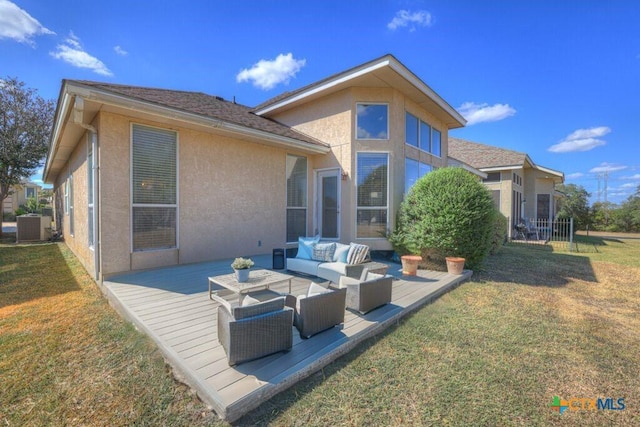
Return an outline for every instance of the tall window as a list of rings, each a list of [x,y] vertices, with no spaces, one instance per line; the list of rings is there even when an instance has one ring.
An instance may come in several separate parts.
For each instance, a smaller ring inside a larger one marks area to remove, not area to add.
[[[25,193],[26,199],[32,198],[36,198],[37,196],[36,192],[36,188],[31,187],[27,187],[25,190]]]
[[[73,174],[70,174],[68,178],[68,203],[69,225],[69,231],[72,236],[74,235],[74,208],[73,185]]]
[[[439,157],[441,156],[441,133],[427,123],[419,119],[415,116],[407,112],[405,114],[405,142],[410,145],[417,147],[424,151]]]
[[[405,194],[407,194],[409,190],[415,183],[420,178],[430,172],[432,169],[431,165],[426,164],[410,158],[405,158]]]
[[[293,155],[287,155],[286,162],[287,194],[286,221],[286,238],[287,242],[297,242],[299,237],[306,236],[307,202],[307,178],[308,174],[307,167],[307,158]]]
[[[387,229],[388,205],[388,153],[377,153],[359,152],[357,158],[357,238],[380,238],[385,237]]]
[[[550,194],[537,194],[537,219],[541,219],[548,220],[550,217]]]
[[[388,106],[385,104],[356,104],[356,139],[381,139],[385,140],[389,138],[388,123]]]
[[[95,138],[95,134],[89,131],[87,139],[87,181],[88,211],[87,215],[88,221],[88,243],[89,247],[94,247],[94,162],[93,143]]]
[[[176,132],[158,129],[140,125],[132,125],[132,132],[132,239],[134,251],[173,248],[177,246],[177,136]]]
[[[432,154],[436,156],[441,157],[441,132],[433,128],[432,131],[431,152]]]

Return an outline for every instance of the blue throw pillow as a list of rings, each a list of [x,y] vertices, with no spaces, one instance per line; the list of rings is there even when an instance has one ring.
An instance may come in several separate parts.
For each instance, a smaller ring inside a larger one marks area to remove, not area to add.
[[[313,245],[319,242],[320,238],[318,235],[313,237],[299,237],[298,242],[298,250],[296,258],[300,259],[304,259],[311,260],[313,253]]]

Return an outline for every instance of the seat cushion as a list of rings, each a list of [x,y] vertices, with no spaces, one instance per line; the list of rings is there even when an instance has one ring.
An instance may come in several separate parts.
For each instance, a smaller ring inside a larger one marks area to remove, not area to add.
[[[321,262],[317,261],[303,259],[297,258],[287,258],[287,269],[293,271],[315,276],[317,276],[317,270]]]
[[[320,264],[317,268],[317,276],[326,280],[328,280],[334,283],[339,283],[340,277],[346,275],[346,264],[341,262],[328,262]]]

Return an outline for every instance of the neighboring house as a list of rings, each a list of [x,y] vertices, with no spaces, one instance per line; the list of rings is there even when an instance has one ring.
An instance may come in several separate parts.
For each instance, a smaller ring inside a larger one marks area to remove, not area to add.
[[[556,185],[564,183],[564,173],[535,164],[527,154],[515,151],[450,137],[448,143],[450,160],[463,162],[487,174],[483,181],[486,186],[490,189],[496,206],[511,221],[510,233],[513,233],[513,226],[522,221],[535,220],[548,221],[554,218],[558,210],[557,199],[562,196],[556,189]]]
[[[21,206],[26,204],[28,199],[34,197],[32,198],[38,199],[42,191],[42,187],[36,183],[26,182],[12,187],[12,193],[3,202],[3,213],[14,213]]]
[[[119,272],[271,252],[272,248],[296,246],[299,236],[320,234],[322,238],[366,243],[373,249],[391,249],[385,236],[394,225],[395,216],[406,189],[429,170],[447,165],[448,130],[465,125],[461,115],[393,56],[388,55],[267,101],[253,109],[206,94],[82,81],[63,80],[43,180],[54,185],[57,213],[65,241],[96,279]]]

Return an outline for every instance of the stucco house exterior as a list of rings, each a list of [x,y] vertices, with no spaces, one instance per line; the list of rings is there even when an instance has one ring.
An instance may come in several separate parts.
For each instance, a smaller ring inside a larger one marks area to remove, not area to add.
[[[450,160],[459,160],[487,174],[483,182],[492,193],[494,201],[500,212],[508,218],[511,225],[509,233],[513,233],[513,226],[520,222],[535,221],[547,222],[553,220],[558,210],[557,200],[562,196],[556,189],[556,185],[564,183],[564,176],[562,172],[538,165],[525,153],[465,140],[459,138],[449,137],[448,145]]]
[[[54,186],[57,228],[62,231],[66,242],[96,280],[120,272],[272,252],[272,248],[296,247],[299,236],[320,234],[323,239],[365,243],[373,249],[391,249],[385,234],[394,227],[395,216],[405,192],[418,178],[434,168],[447,166],[448,130],[465,126],[463,117],[425,83],[390,54],[291,92],[287,92],[252,108],[206,94],[64,79],[62,83],[43,179]]]
[[[26,204],[28,199],[34,197],[32,198],[38,199],[42,191],[42,186],[32,182],[24,182],[12,187],[12,192],[3,202],[3,206],[2,208],[4,213],[13,213],[21,206]]]

